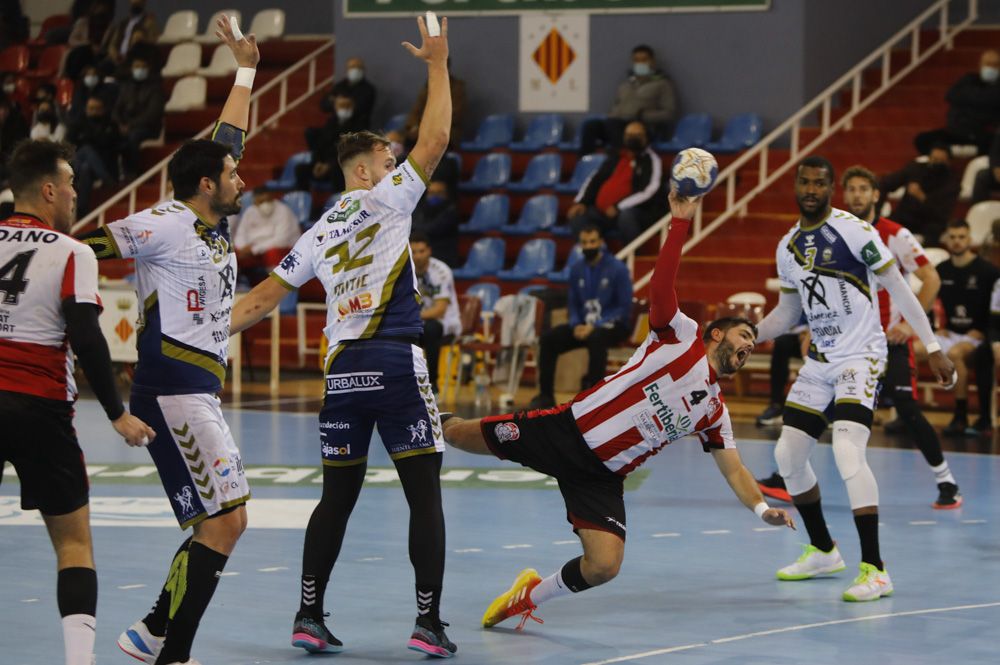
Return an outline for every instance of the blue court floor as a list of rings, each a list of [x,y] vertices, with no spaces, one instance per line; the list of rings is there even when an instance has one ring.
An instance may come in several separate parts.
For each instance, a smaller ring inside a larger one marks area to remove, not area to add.
[[[920,455],[912,450],[871,449],[868,456],[881,486],[882,553],[897,589],[894,597],[869,604],[844,604],[839,596],[855,574],[859,553],[853,522],[829,446],[818,446],[813,461],[822,486],[828,520],[850,569],[830,579],[778,583],[773,571],[795,559],[806,534],[766,526],[738,504],[710,458],[694,440],[675,443],[645,465],[649,471],[626,496],[629,534],[622,574],[608,585],[543,605],[537,614],[546,621],[514,632],[514,622],[488,631],[478,627],[484,608],[526,566],[548,575],[581,550],[565,519],[561,497],[545,478],[514,465],[450,450],[445,455],[444,500],[448,532],[448,554],[442,615],[464,663],[542,663],[554,665],[670,664],[967,664],[1000,662],[1000,457],[950,452],[948,458],[967,502],[959,511],[941,512],[929,508],[936,493],[931,474]],[[404,648],[415,617],[411,568],[407,556],[407,508],[384,451],[374,441],[368,483],[355,510],[326,598],[333,631],[347,646],[340,655],[310,657],[288,645],[297,600],[303,527],[320,491],[314,415],[227,410],[227,415],[253,480],[249,530],[238,547],[201,626],[193,654],[203,665],[326,662],[344,664],[411,663],[426,659]],[[112,432],[95,401],[80,401],[76,423],[92,474],[93,527],[100,584],[97,652],[99,665],[134,662],[114,645],[119,632],[147,611],[162,584],[169,560],[182,538],[144,450],[127,449]],[[16,481],[8,467],[0,492],[0,665],[50,665],[63,662],[55,592],[54,556],[38,515],[19,511]],[[744,440],[739,447],[746,463],[758,476],[771,472],[771,442]]]

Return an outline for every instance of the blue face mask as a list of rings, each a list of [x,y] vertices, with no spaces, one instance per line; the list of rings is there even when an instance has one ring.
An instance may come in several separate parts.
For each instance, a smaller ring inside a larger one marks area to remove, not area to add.
[[[1000,69],[994,67],[982,66],[980,71],[980,75],[982,80],[987,83],[995,83],[1000,77]]]
[[[429,206],[437,206],[445,203],[446,199],[443,195],[429,195],[426,197],[426,201]]]
[[[634,74],[640,77],[647,76],[651,74],[652,70],[651,66],[647,63],[643,62],[637,62],[633,64],[632,69]]]

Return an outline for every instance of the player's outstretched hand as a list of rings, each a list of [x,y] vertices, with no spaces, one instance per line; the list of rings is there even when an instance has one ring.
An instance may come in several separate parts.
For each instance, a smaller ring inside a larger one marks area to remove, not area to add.
[[[261,59],[255,35],[251,34],[237,38],[233,30],[228,16],[223,16],[217,20],[216,36],[230,48],[239,67],[255,68]]]
[[[949,358],[941,351],[937,351],[929,355],[928,361],[931,371],[941,386],[946,389],[950,389],[954,387],[957,379],[957,375],[953,364]]]
[[[792,518],[787,511],[777,508],[770,508],[762,514],[763,521],[774,526],[787,526],[795,531],[796,528]]]
[[[701,201],[702,197],[693,197],[689,198],[678,195],[672,186],[668,198],[670,205],[670,209],[672,216],[680,219],[693,219],[696,211]]]
[[[112,422],[112,425],[117,432],[125,438],[126,442],[129,446],[137,447],[146,445],[155,438],[155,431],[140,419],[127,412]]]
[[[435,62],[446,63],[448,58],[448,18],[440,18],[440,37],[429,37],[424,17],[418,16],[417,21],[422,40],[421,45],[419,49],[409,42],[403,42],[402,46],[412,55],[429,63]]]

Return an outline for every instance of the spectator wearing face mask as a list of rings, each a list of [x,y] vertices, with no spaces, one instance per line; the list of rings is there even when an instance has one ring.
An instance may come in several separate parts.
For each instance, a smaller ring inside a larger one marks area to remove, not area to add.
[[[252,204],[242,213],[233,235],[233,239],[241,272],[248,272],[253,284],[266,277],[268,271],[276,266],[298,239],[301,234],[298,220],[293,210],[277,197],[277,193],[264,188],[254,189]]]
[[[67,114],[67,120],[71,123],[75,122],[84,117],[87,99],[93,96],[98,96],[103,100],[106,108],[113,109],[117,98],[118,87],[112,78],[102,76],[95,65],[88,65],[81,73],[75,84],[71,104]]]
[[[893,220],[904,226],[912,232],[923,237],[924,245],[940,246],[940,239],[955,207],[960,190],[958,178],[951,168],[951,155],[949,145],[941,142],[932,148],[926,162],[916,160],[908,164],[902,169],[884,176],[881,185],[881,191],[891,192],[904,187],[903,197],[896,205],[892,214]]]
[[[646,45],[639,45],[632,49],[631,57],[632,63],[628,78],[619,85],[615,98],[607,118],[585,121],[581,129],[581,142],[580,155],[592,154],[599,144],[612,147],[617,146],[626,124],[637,120],[661,133],[675,120],[677,111],[676,94],[673,83],[656,65],[653,49]]]
[[[967,73],[948,90],[946,98],[949,104],[946,127],[921,133],[916,136],[914,143],[919,154],[927,155],[935,144],[943,143],[949,145],[976,144],[979,154],[987,154],[995,131],[1000,129],[1000,50],[988,49],[981,54],[979,71]]]
[[[582,186],[566,215],[575,234],[586,224],[598,225],[604,235],[615,233],[627,244],[667,213],[668,207],[661,159],[650,149],[647,131],[642,122],[631,122],[625,127],[623,145],[617,155],[605,160],[599,169]]]
[[[334,113],[335,100],[338,96],[350,97],[354,102],[354,114],[365,129],[371,129],[371,118],[375,103],[376,95],[376,88],[366,77],[365,63],[361,58],[354,57],[347,60],[345,77],[335,83],[328,95],[324,96],[321,102],[321,108],[326,114]]]
[[[344,187],[344,176],[337,162],[337,144],[340,136],[345,133],[366,130],[363,120],[355,114],[354,101],[351,97],[339,96],[334,100],[334,113],[323,127],[308,129],[305,134],[307,143],[312,153],[312,161],[308,164],[299,165],[296,169],[296,188],[302,190],[311,190],[311,182],[325,183],[335,191],[341,191]]]
[[[66,127],[61,121],[52,102],[46,101],[39,105],[36,110],[34,122],[31,127],[30,132],[30,138],[34,140],[41,140],[62,141],[66,134]]]
[[[434,179],[429,182],[425,195],[412,214],[412,229],[414,234],[418,233],[425,237],[432,248],[435,258],[453,268],[459,265],[458,247],[460,216],[456,205],[452,199],[448,184],[442,180]]]
[[[96,96],[88,99],[84,118],[71,125],[67,133],[67,138],[77,149],[73,164],[75,177],[74,184],[78,194],[77,207],[78,215],[82,216],[90,210],[92,190],[102,184],[109,184],[117,182],[119,148],[121,140],[116,125],[111,118],[101,98]]]
[[[122,154],[125,177],[130,180],[137,176],[140,163],[140,146],[142,141],[159,136],[163,125],[165,98],[159,76],[154,74],[148,61],[137,58],[131,61],[131,78],[122,82],[112,116],[122,136]]]

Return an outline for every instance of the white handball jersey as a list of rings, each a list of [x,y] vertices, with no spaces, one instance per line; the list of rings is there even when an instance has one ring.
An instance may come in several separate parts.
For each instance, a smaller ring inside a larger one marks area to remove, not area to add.
[[[100,258],[134,258],[136,266],[136,288],[141,305],[142,319],[138,336],[138,361],[133,386],[138,392],[165,394],[219,393],[225,380],[231,319],[237,266],[225,219],[215,228],[200,220],[194,211],[181,201],[173,200],[108,224],[104,235],[86,239]]]
[[[910,231],[898,223],[886,218],[878,218],[874,224],[875,228],[895,259],[904,276],[917,270],[921,267],[931,264],[922,247]],[[879,288],[878,293],[881,322],[884,329],[888,329],[900,323],[902,316],[893,303],[887,291],[883,288]]]
[[[418,276],[418,284],[422,300],[422,309],[427,309],[434,305],[435,300],[448,299],[448,304],[442,323],[445,335],[459,335],[461,331],[461,323],[457,295],[455,290],[453,274],[449,266],[441,260],[431,257],[427,270],[423,275]]]
[[[872,353],[884,356],[887,351],[886,340],[881,324],[877,297],[875,275],[893,266],[895,262],[891,252],[871,225],[845,211],[833,209],[829,217],[815,227],[803,228],[801,220],[779,242],[776,254],[778,274],[783,292],[799,292],[812,337],[809,357],[826,363]]]
[[[612,472],[627,475],[666,445],[687,435],[696,434],[705,451],[735,447],[730,417],[715,374],[707,360],[704,344],[698,334],[698,324],[677,309],[668,327],[657,332],[652,331],[620,370],[574,398],[571,408],[578,427],[586,443]]]
[[[68,299],[99,306],[97,260],[90,248],[81,242],[57,231],[36,217],[16,212],[12,217],[0,222],[0,357],[0,390],[22,393],[55,400],[74,401],[77,395],[73,374],[74,366],[73,355],[68,346],[62,303]]]
[[[409,159],[387,175],[370,190],[353,190],[345,192],[337,203],[302,236],[270,275],[288,288],[297,289],[315,276],[321,281],[327,293],[327,326],[323,329],[330,346],[325,365],[341,342],[384,336],[419,336],[422,331],[419,291],[410,253],[411,214],[426,186],[426,178],[417,165]]]

